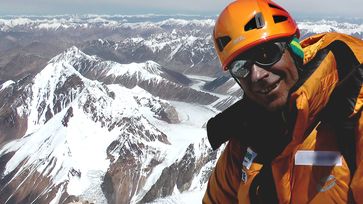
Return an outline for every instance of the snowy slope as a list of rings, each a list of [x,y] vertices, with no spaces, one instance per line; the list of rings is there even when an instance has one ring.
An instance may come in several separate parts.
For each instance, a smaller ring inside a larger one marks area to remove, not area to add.
[[[159,64],[151,60],[141,63],[120,64],[116,62],[105,60],[95,56],[90,56],[73,46],[51,60],[50,62],[54,62],[63,61],[75,67],[77,71],[87,78],[97,80],[109,84],[120,84],[129,88],[139,86],[154,95],[164,99],[196,103],[206,105],[204,104],[209,104],[217,100],[217,97],[202,90],[196,90],[188,86],[191,81],[185,75],[166,69]]]
[[[121,64],[111,61],[105,61],[100,58],[96,56],[90,56],[84,53],[80,50],[77,47],[73,46],[51,60],[50,61],[51,63],[60,62],[64,62],[69,64],[75,67],[77,71],[86,76],[90,78],[95,78],[100,79],[110,77],[114,79],[120,76],[124,76],[125,75],[130,77],[135,76],[139,80],[151,80],[158,81],[162,80],[162,76],[160,76],[162,73],[160,65],[152,61],[148,61],[144,63]]]
[[[158,182],[164,171],[172,166],[182,166],[186,162],[196,166],[203,166],[194,163],[210,163],[215,161],[215,155],[210,159],[210,150],[206,142],[206,133],[202,125],[216,113],[206,106],[177,102],[169,102],[159,99],[137,86],[131,89],[115,84],[106,85],[95,80],[91,80],[82,75],[79,68],[74,66],[75,62],[89,61],[103,63],[99,58],[84,55],[75,48],[54,58],[28,85],[17,91],[24,92],[24,104],[16,104],[17,115],[22,118],[26,118],[27,124],[26,134],[21,138],[12,140],[0,148],[0,157],[6,161],[0,169],[1,177],[0,181],[3,185],[1,202],[24,202],[57,203],[68,202],[76,198],[97,203],[116,202],[137,202],[143,200],[151,200],[168,195],[151,194],[149,189],[159,189]],[[210,169],[194,167],[190,169],[187,179],[180,174],[174,184],[169,195],[192,189],[201,189],[206,182]],[[113,66],[105,67],[105,73],[110,75],[130,73],[136,73],[142,78],[153,78],[160,79],[160,71],[154,62],[145,62],[151,65],[146,69],[140,68],[135,64],[123,67]],[[109,195],[110,190],[105,186],[122,184],[122,192],[128,192],[129,197],[114,190],[115,198]],[[125,169],[124,158],[132,163],[133,169],[126,174],[114,174],[116,169]],[[129,175],[133,183],[128,186],[114,181]],[[176,125],[165,119],[176,115],[178,119]],[[3,87],[12,86],[15,82],[4,82]],[[30,187],[35,181],[36,187]],[[110,177],[112,182],[106,179]]]
[[[52,179],[55,186],[67,181],[67,193],[77,195],[83,191],[87,184],[89,178],[85,177],[79,178],[79,175],[87,175],[91,171],[106,171],[109,164],[105,151],[109,144],[120,135],[120,128],[113,128],[116,122],[118,127],[123,118],[136,118],[135,123],[139,122],[141,126],[145,126],[152,135],[149,140],[163,143],[167,142],[165,135],[152,126],[139,110],[139,104],[135,101],[133,91],[140,92],[137,87],[132,90],[120,87],[113,87],[111,98],[109,89],[98,82],[91,81],[83,77],[69,64],[57,62],[51,63],[40,73],[34,78],[32,86],[32,95],[29,99],[29,106],[18,107],[20,114],[28,119],[28,128],[24,138],[9,143],[2,148],[0,154],[3,155],[9,152],[16,152],[6,165],[3,174],[5,176],[16,169],[21,163],[21,168],[17,169],[19,173],[27,169],[32,169]],[[70,79],[80,80],[70,85]],[[69,176],[70,172],[75,172],[75,176]]]

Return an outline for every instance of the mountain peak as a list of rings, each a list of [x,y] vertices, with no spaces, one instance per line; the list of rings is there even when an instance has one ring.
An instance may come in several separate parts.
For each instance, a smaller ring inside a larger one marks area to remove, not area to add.
[[[162,66],[156,62],[151,60],[149,60],[145,62],[145,69],[151,73],[160,75],[162,71],[161,70]]]
[[[75,46],[73,46],[67,49],[62,53],[56,56],[49,61],[49,63],[55,63],[61,61],[65,61],[69,62],[74,60],[75,59],[85,59],[93,61],[97,60],[97,57],[93,56],[90,56],[81,51],[80,49]]]

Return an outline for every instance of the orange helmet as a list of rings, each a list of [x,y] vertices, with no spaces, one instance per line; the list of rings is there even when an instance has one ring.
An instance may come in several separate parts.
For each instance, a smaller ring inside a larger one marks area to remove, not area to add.
[[[287,11],[275,3],[269,0],[237,0],[228,5],[220,14],[216,22],[213,33],[215,48],[219,57],[223,69],[226,70],[229,64],[236,56],[254,46],[272,40],[280,38],[296,36],[299,37],[299,31],[295,22]]]

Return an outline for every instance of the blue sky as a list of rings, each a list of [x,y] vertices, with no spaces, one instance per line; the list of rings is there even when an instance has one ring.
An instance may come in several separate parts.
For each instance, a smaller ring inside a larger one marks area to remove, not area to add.
[[[153,13],[172,14],[176,13],[181,14],[189,14],[212,15],[217,14],[232,0],[2,0],[0,8],[0,15],[15,14],[51,14],[49,15],[58,14],[136,14]],[[362,13],[363,4],[363,0],[275,0],[282,5],[294,15],[302,15],[315,17],[322,16],[327,16],[334,17],[339,16],[356,18],[355,17],[363,18],[363,11]]]

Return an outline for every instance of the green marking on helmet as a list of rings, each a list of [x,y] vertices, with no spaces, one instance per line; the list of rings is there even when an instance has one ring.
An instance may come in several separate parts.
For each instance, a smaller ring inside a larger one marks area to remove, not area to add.
[[[304,57],[304,53],[302,48],[299,42],[299,41],[295,36],[291,42],[290,41],[290,46],[293,53],[294,54],[300,58],[303,59]]]

